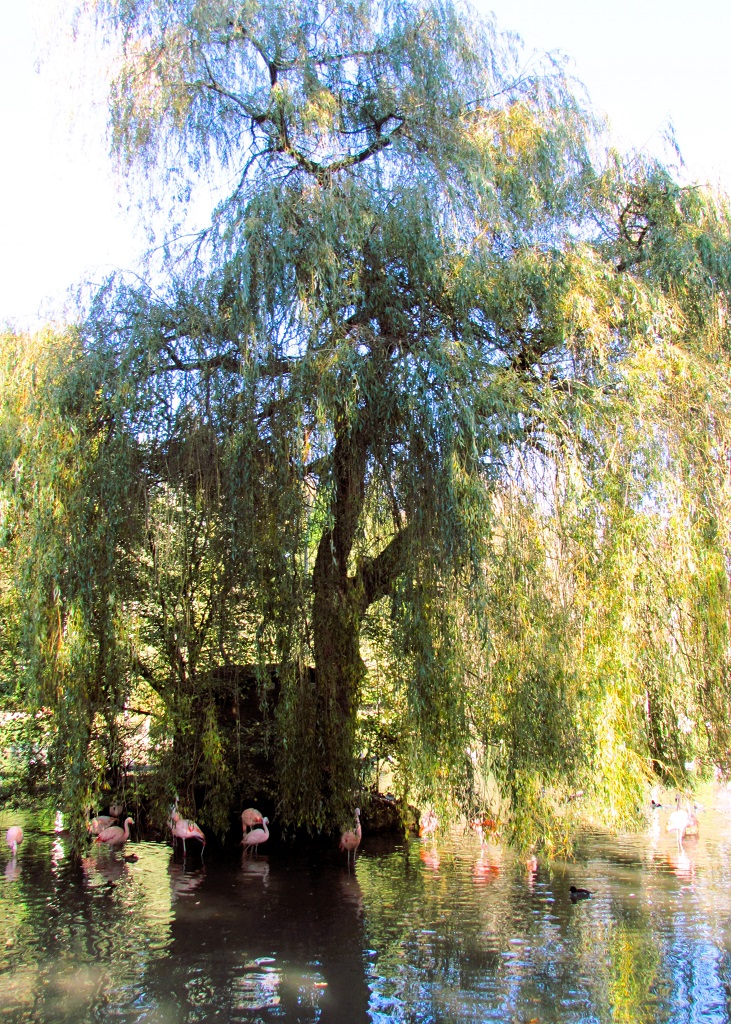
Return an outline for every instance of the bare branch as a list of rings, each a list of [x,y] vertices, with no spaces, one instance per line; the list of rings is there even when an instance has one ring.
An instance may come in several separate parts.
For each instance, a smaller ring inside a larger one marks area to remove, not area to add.
[[[376,601],[390,593],[393,584],[401,573],[407,548],[411,535],[411,528],[407,525],[397,533],[379,555],[364,562],[360,567],[354,578],[356,590],[362,592],[361,605],[361,614]]]

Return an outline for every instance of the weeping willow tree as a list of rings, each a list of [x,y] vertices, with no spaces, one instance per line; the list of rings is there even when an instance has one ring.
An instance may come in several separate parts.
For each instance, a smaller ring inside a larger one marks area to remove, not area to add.
[[[102,738],[112,740],[126,692],[119,592],[117,549],[129,536],[125,512],[116,496],[117,480],[129,479],[132,467],[127,437],[114,429],[114,415],[98,391],[98,370],[75,329],[57,333],[49,329],[32,338],[6,333],[0,337],[0,387],[4,396],[0,413],[0,444],[3,564],[10,569],[3,581],[3,640],[13,654],[0,665],[0,701],[15,719],[15,728],[3,728],[4,745],[15,746],[27,772],[38,767],[43,782],[49,770],[55,790],[64,794],[68,809],[74,808],[76,832],[93,793],[106,773],[111,740],[105,751]],[[6,766],[4,783],[15,774]]]
[[[656,344],[629,352],[607,393],[613,414],[591,415],[573,443],[562,444],[561,457],[525,465],[496,488],[490,555],[485,565],[491,591],[482,616],[489,644],[475,637],[467,689],[472,693],[475,733],[482,737],[489,766],[512,808],[521,808],[510,820],[513,836],[528,847],[538,839],[554,850],[570,841],[572,826],[582,818],[615,828],[643,820],[648,782],[690,789],[704,766],[728,769],[729,603],[729,371],[721,345],[712,358],[672,344]]]
[[[55,699],[77,707],[93,687],[79,738],[61,720],[60,736],[83,760],[92,710],[114,717],[141,679],[157,694],[172,736],[173,773],[218,794],[217,825],[240,788],[222,725],[243,665],[256,666],[262,718],[246,733],[243,748],[260,737],[276,770],[276,810],[282,821],[317,828],[348,819],[365,752],[394,758],[408,784],[445,803],[474,807],[478,772],[489,774],[533,837],[553,780],[636,779],[651,765],[678,766],[687,750],[672,726],[684,685],[683,713],[705,730],[709,757],[724,748],[728,685],[727,387],[728,379],[729,218],[724,203],[699,188],[680,188],[664,165],[608,151],[601,129],[557,64],[524,67],[513,41],[463,7],[447,3],[317,3],[144,0],[92,6],[118,57],[110,101],[112,145],[123,169],[175,213],[208,173],[222,196],[205,230],[182,244],[169,237],[144,283],[114,277],[96,296],[79,335],[80,388],[87,441],[72,526],[78,563],[104,571],[69,574],[39,597],[34,637],[47,673],[75,640],[71,610],[94,641],[83,694],[57,687]]]

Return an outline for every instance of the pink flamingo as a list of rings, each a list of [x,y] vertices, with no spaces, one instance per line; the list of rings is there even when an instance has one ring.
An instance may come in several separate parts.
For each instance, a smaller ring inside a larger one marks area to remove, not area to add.
[[[10,847],[13,859],[17,854],[18,846],[22,843],[24,836],[23,828],[20,826],[11,826],[6,833],[6,841],[8,846]]]
[[[176,810],[172,810],[171,827],[173,835],[173,845],[176,839],[181,839],[183,843],[184,858],[186,855],[186,839],[195,839],[199,840],[204,848],[206,844],[205,835],[197,824],[189,820],[180,818]]]
[[[117,823],[117,817],[110,815],[99,815],[89,821],[88,828],[93,835],[97,835],[103,830],[108,828]]]
[[[242,813],[242,827],[245,835],[249,831],[257,826],[260,826],[264,820],[262,815],[256,808],[247,808]]]
[[[266,841],[269,837],[268,822],[268,817],[262,818],[262,827],[253,829],[244,835],[242,839],[242,843],[248,851],[256,849],[258,856],[258,847]]]
[[[99,831],[96,841],[106,843],[112,845],[123,845],[130,837],[129,825],[134,824],[134,820],[129,816],[125,821],[124,828],[118,825],[113,825]]]
[[[525,861],[526,873],[526,880],[528,887],[531,891],[535,890],[536,879],[539,867],[538,859],[534,854],[530,854]]]
[[[422,837],[427,835],[431,835],[433,839],[439,826],[438,818],[434,810],[430,809],[426,814],[419,828],[419,836]]]
[[[685,829],[684,835],[690,837],[690,836],[697,837],[699,834],[699,822],[696,813],[696,807],[694,806],[693,810],[688,810],[688,823]]]
[[[493,837],[497,836],[498,828],[498,822],[484,813],[470,822],[470,827],[476,831],[479,837],[481,845],[485,845],[488,841],[486,837]]]
[[[350,861],[351,853],[353,861],[355,860],[356,852],[362,837],[362,830],[360,820],[360,809],[356,807],[355,812],[356,826],[354,830],[347,831],[343,832],[340,839],[339,848],[340,851],[346,850],[347,861]]]
[[[669,815],[666,831],[676,831],[679,848],[685,835],[698,835],[699,827],[697,816],[692,812],[680,807],[680,795],[676,799],[676,810]]]

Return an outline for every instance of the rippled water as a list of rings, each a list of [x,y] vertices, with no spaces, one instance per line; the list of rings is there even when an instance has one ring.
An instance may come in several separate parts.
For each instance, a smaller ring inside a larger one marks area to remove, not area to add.
[[[92,1021],[149,1022],[402,1022],[534,1022],[726,1022],[731,1020],[731,815],[711,808],[701,816],[701,836],[680,849],[664,828],[667,812],[660,811],[649,835],[616,839],[586,834],[578,846],[576,860],[529,872],[508,851],[492,846],[481,849],[476,838],[456,833],[439,843],[418,840],[396,845],[365,836],[354,872],[336,864],[307,863],[280,853],[249,860],[176,861],[169,846],[131,842],[124,850],[140,857],[134,864],[100,846],[79,865],[69,860],[51,822],[28,815],[0,815],[0,828],[23,823],[27,834],[17,859],[0,865],[0,1020],[47,1023]],[[567,893],[572,883],[593,889],[593,898],[572,905]]]

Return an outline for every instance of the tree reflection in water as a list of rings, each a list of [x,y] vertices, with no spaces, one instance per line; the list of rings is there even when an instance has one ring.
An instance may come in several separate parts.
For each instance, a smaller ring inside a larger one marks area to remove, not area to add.
[[[573,864],[527,864],[504,849],[457,833],[435,843],[383,844],[371,837],[354,870],[343,865],[311,863],[275,851],[252,860],[176,861],[168,847],[150,843],[133,844],[140,860],[130,864],[114,851],[93,847],[81,864],[70,860],[50,821],[27,816],[25,842],[15,861],[5,859],[0,876],[0,962],[5,1020],[55,1024],[116,1018],[148,1024],[193,1021],[380,1024],[461,1024],[468,1021],[642,1022],[727,1021],[731,965],[731,815],[706,813],[701,837],[681,847],[665,832],[665,810],[647,836],[619,839],[585,835]],[[572,905],[567,890],[577,879],[595,892],[592,900]]]

